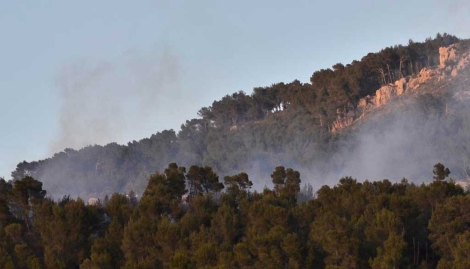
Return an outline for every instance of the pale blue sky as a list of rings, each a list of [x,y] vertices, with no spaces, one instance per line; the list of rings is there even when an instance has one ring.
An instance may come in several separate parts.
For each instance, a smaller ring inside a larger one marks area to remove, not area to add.
[[[338,62],[346,63],[387,46],[406,43],[411,38],[419,42],[439,32],[447,32],[465,38],[469,38],[470,6],[465,0],[443,1],[424,0],[408,1],[204,1],[155,0],[151,1],[24,1],[2,0],[0,4],[0,127],[0,175],[8,179],[16,164],[23,160],[32,161],[47,157],[59,147],[79,147],[85,144],[113,142],[124,143],[130,140],[138,140],[164,129],[177,129],[187,119],[196,118],[198,109],[227,94],[240,90],[251,93],[253,87],[297,79],[307,83],[313,71],[329,67]],[[70,84],[79,84],[80,93],[63,91],[64,80]],[[103,67],[96,82],[87,83],[96,66]],[[100,126],[90,132],[86,126]],[[92,123],[96,113],[100,120]],[[87,104],[88,98],[97,102]],[[72,139],[71,132],[79,136]]]

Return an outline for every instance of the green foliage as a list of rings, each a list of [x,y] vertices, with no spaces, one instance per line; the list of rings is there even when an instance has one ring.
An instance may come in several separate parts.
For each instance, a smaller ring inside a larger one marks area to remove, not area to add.
[[[91,260],[87,259],[82,263],[81,267],[88,268],[118,268],[123,265],[124,259],[124,254],[121,249],[122,242],[124,234],[124,230],[128,223],[135,208],[132,199],[117,193],[112,195],[110,199],[105,200],[104,209],[107,217],[111,220],[107,228],[103,237],[96,239],[93,243],[90,256]]]
[[[13,215],[10,210],[9,203],[9,198],[8,196],[11,191],[12,186],[8,183],[2,178],[0,178],[0,227],[5,227],[13,221],[14,219]]]
[[[91,248],[90,239],[93,232],[93,228],[98,221],[98,219],[91,208],[87,207],[81,199],[71,200],[61,206],[47,199],[39,206],[37,217],[34,222],[34,226],[40,236],[44,254],[44,261],[47,268],[78,268],[85,258],[89,257]]]
[[[155,235],[157,230],[156,221],[145,217],[141,217],[135,220],[131,220],[126,227],[125,230],[121,248],[124,255],[125,262],[122,268],[134,268],[151,269],[164,268],[159,258],[159,247],[157,244]]]
[[[435,165],[434,166],[434,171],[433,169],[434,179],[437,180],[443,180],[449,176],[450,172],[450,170],[443,165],[444,164],[439,163]]]
[[[224,179],[225,184],[229,185],[231,188],[235,188],[243,190],[248,190],[252,187],[253,183],[249,180],[249,178],[248,174],[244,173],[240,173],[240,174],[232,176],[226,176]]]
[[[186,176],[189,184],[190,196],[194,196],[198,194],[205,194],[215,192],[220,192],[224,188],[223,184],[219,182],[219,178],[217,174],[213,171],[211,167],[207,166],[203,167],[199,167],[194,165],[190,167],[190,168]]]
[[[462,252],[465,252],[468,246],[465,242],[468,235],[470,224],[470,196],[467,195],[463,196],[456,196],[448,199],[437,207],[429,222],[429,229],[431,232],[429,237],[433,242],[432,246],[441,257],[439,263],[439,267],[442,268],[449,266],[453,268],[463,268],[457,264],[462,264],[465,256],[462,256]]]
[[[162,174],[158,173],[151,176],[141,200],[137,201],[122,194],[114,194],[99,205],[86,206],[81,199],[73,200],[68,195],[56,202],[39,194],[44,192],[32,177],[16,184],[0,181],[1,193],[6,205],[21,204],[21,190],[26,186],[32,190],[28,195],[30,217],[27,222],[13,214],[5,226],[0,226],[0,267],[5,268],[78,268],[85,269],[112,268],[467,268],[470,233],[470,196],[452,181],[436,180],[427,185],[416,186],[404,179],[398,184],[387,180],[361,183],[350,177],[341,178],[335,187],[324,186],[309,200],[299,203],[295,200],[300,194],[300,172],[280,166],[271,174],[275,190],[266,189],[261,193],[250,191],[251,183],[246,172],[226,177],[225,182],[228,186],[224,191],[213,189],[219,178],[210,167],[192,166],[190,175],[186,174],[184,167],[171,163]],[[182,199],[191,180],[200,184],[199,192],[189,200]],[[5,211],[16,211],[17,207],[6,206]]]
[[[402,267],[404,254],[403,253],[406,247],[406,243],[403,239],[403,235],[399,235],[395,233],[391,233],[388,238],[384,243],[384,245],[382,248],[378,248],[377,253],[377,257],[371,261],[371,267],[374,269],[397,269]]]
[[[42,183],[29,176],[28,176],[20,180],[14,181],[10,194],[10,205],[11,209],[10,212],[14,215],[16,219],[24,221],[26,225],[28,232],[30,232],[30,217],[33,213],[33,206],[38,203],[43,199],[46,194],[46,190],[42,190]]]

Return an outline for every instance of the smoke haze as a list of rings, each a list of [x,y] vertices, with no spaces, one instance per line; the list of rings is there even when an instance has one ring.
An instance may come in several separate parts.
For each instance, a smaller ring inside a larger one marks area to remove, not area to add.
[[[255,158],[250,161],[254,164],[248,171],[254,183],[254,189],[261,190],[264,186],[272,187],[270,175],[276,165],[291,167],[301,173],[302,184],[310,183],[316,191],[323,185],[337,185],[340,178],[350,176],[361,181],[367,180],[374,181],[387,179],[393,182],[399,182],[403,177],[416,184],[427,183],[433,180],[433,166],[440,162],[450,168],[452,179],[457,180],[469,180],[470,162],[470,156],[466,145],[470,145],[470,113],[468,79],[468,68],[459,81],[448,87],[451,91],[449,95],[441,93],[434,95],[426,93],[431,89],[437,88],[437,85],[423,85],[428,89],[421,89],[422,93],[414,94],[407,93],[374,110],[364,119],[356,123],[346,135],[341,135],[337,144],[337,149],[331,157],[326,157],[322,160],[313,161],[309,164],[301,164],[293,160],[292,155],[282,153],[268,162],[261,158]],[[297,141],[296,144],[307,144],[306,141]],[[315,148],[305,148],[305,151],[315,151]],[[281,152],[289,151],[286,146]],[[299,139],[292,136],[292,140]]]
[[[62,152],[65,147],[79,149],[90,144],[103,144],[115,141],[120,143],[144,136],[135,134],[125,137],[131,129],[142,129],[141,124],[152,126],[152,122],[158,120],[181,124],[173,120],[172,115],[179,114],[179,109],[195,99],[196,95],[181,90],[179,60],[169,49],[154,57],[131,51],[114,61],[84,61],[65,66],[57,77],[62,103],[59,140],[51,146],[51,152],[60,152],[41,164],[37,175],[51,195],[58,198],[62,195],[101,197],[105,194],[132,190],[142,193],[152,172],[162,171],[169,163],[174,162],[181,166],[200,165],[210,165],[219,175],[220,181],[227,175],[247,172],[254,184],[253,188],[259,191],[264,187],[272,187],[270,175],[277,165],[298,170],[301,174],[302,184],[309,183],[315,190],[324,185],[336,185],[341,177],[352,176],[360,181],[388,179],[395,183],[405,177],[418,184],[432,180],[433,165],[440,162],[449,167],[455,180],[464,179],[470,168],[470,156],[465,145],[470,144],[470,114],[468,82],[470,75],[470,67],[460,70],[457,75],[442,80],[435,77],[424,82],[378,108],[367,110],[366,116],[348,128],[333,135],[326,130],[310,123],[312,115],[304,111],[288,110],[271,114],[259,122],[246,122],[233,129],[228,125],[222,128],[209,128],[211,123],[201,119],[186,122],[179,134],[171,131],[156,132],[152,130],[139,142],[134,141],[125,146],[110,143],[104,147],[87,147],[77,151],[69,150]],[[223,110],[217,113],[227,113]]]
[[[158,55],[152,56],[133,51],[128,52],[118,59],[113,61],[102,61],[86,60],[63,66],[57,77],[57,83],[62,103],[59,122],[60,134],[56,141],[51,145],[50,152],[57,152],[67,148],[80,148],[87,145],[108,143],[112,141],[124,142],[132,137],[132,129],[147,130],[147,136],[156,131],[141,126],[156,127],[151,122],[157,119],[171,121],[175,102],[179,103],[182,92],[179,82],[180,78],[179,61],[178,57],[172,53],[170,49],[166,49]],[[187,91],[186,98],[180,100],[194,100]]]

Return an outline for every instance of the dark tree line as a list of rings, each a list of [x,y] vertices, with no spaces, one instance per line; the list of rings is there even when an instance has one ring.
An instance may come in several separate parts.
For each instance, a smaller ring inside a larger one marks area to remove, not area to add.
[[[310,186],[302,188],[300,172],[278,166],[270,175],[274,188],[258,192],[250,190],[252,183],[245,172],[221,179],[210,167],[191,166],[188,170],[172,162],[163,172],[150,175],[144,194],[138,200],[133,193],[126,195],[116,193],[93,205],[88,205],[79,198],[75,200],[67,196],[55,201],[47,196],[41,182],[29,177],[7,182],[0,178],[0,268],[49,268],[53,269],[72,268],[335,268],[469,268],[468,251],[470,235],[470,195],[448,178],[450,171],[440,163],[434,166],[435,180],[429,184],[415,185],[404,179],[396,184],[387,180],[361,183],[350,177],[342,178],[335,187],[323,186],[314,196]]]

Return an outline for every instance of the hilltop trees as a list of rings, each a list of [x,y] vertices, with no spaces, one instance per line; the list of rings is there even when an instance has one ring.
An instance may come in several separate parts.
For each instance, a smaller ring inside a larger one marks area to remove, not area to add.
[[[33,213],[34,215],[33,206],[39,203],[46,195],[46,191],[42,190],[42,183],[29,176],[14,182],[9,197],[10,202],[9,206],[10,208],[10,212],[18,219],[24,221],[28,232],[31,232],[30,225],[30,218]]]
[[[93,226],[97,224],[97,217],[90,208],[86,207],[85,203],[80,199],[75,200],[69,200],[56,204],[53,201],[47,200],[43,202],[35,222],[35,227],[40,236],[44,253],[44,261],[46,268],[77,268],[84,259],[89,256],[91,247],[89,239],[93,232]]]
[[[433,243],[432,246],[441,257],[441,259],[438,264],[438,268],[465,268],[468,264],[468,260],[466,260],[468,253],[468,238],[470,232],[468,228],[470,224],[469,205],[469,195],[463,196],[455,196],[448,199],[443,203],[437,206],[435,211],[430,220],[429,225],[431,232],[429,236]]]
[[[360,182],[350,177],[342,178],[336,186],[323,186],[311,200],[300,202],[296,197],[308,197],[300,191],[300,172],[279,165],[272,173],[273,190],[265,188],[262,192],[250,191],[252,184],[246,172],[224,177],[226,188],[222,189],[216,173],[209,167],[192,166],[187,173],[184,167],[171,162],[163,172],[152,174],[140,202],[129,196],[116,194],[95,205],[87,205],[79,198],[75,200],[67,196],[57,201],[45,197],[40,182],[29,177],[13,182],[0,181],[0,200],[3,204],[0,222],[0,267],[5,268],[79,268],[83,269],[102,268],[404,268],[464,268],[468,265],[467,256],[470,223],[468,194],[453,182],[439,179],[427,185],[410,184],[405,178],[398,184],[386,180],[375,182]],[[190,196],[190,187],[194,190]]]
[[[212,168],[208,166],[202,167],[195,166],[191,166],[186,176],[188,181],[189,189],[189,195],[192,197],[199,194],[216,193],[222,190],[224,186],[220,181],[219,183],[219,178],[216,173],[212,169]]]
[[[277,166],[275,170],[271,176],[275,191],[282,197],[289,199],[295,199],[300,191],[300,184],[301,182],[300,177],[300,173],[290,168],[286,169],[282,166]]]

